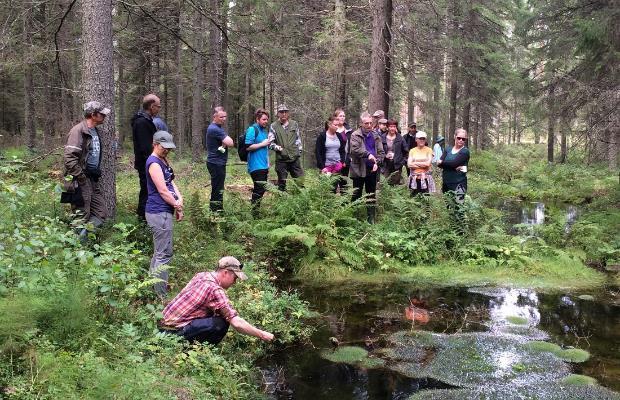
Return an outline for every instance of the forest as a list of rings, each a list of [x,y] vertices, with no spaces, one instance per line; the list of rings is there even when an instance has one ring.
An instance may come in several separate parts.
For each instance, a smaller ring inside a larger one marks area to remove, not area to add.
[[[264,0],[170,0],[0,0],[0,199],[4,206],[0,227],[0,397],[11,399],[319,399],[508,399],[620,399],[620,73],[620,7],[616,1],[594,0]],[[335,178],[322,176],[316,166],[314,143],[335,108],[343,108],[350,128],[357,129],[361,113],[382,110],[405,133],[412,122],[434,143],[441,135],[451,147],[459,127],[469,132],[469,188],[457,221],[441,194],[411,198],[406,187],[379,182],[376,223],[366,224],[364,200],[351,202],[350,192],[331,193]],[[228,161],[223,214],[209,210],[211,180],[206,164],[205,131],[218,105],[229,113],[225,130],[235,142],[253,122],[256,108],[266,108],[274,122],[279,104],[286,104],[301,130],[304,185],[292,181],[283,193],[270,181],[258,215],[250,207],[251,178],[233,148]],[[134,164],[131,121],[148,93],[161,98],[161,112],[177,147],[171,156],[177,183],[185,198],[186,219],[174,225],[174,256],[170,264],[170,294],[163,300],[153,293],[154,278],[148,273],[153,247],[151,232],[135,216],[139,186]],[[232,303],[246,320],[274,334],[271,344],[231,331],[219,345],[191,344],[158,330],[164,307],[196,272],[212,270],[219,257],[233,255],[243,261],[249,280],[227,290]],[[63,150],[70,129],[83,119],[83,104],[94,99],[112,110],[101,126],[101,186],[110,220],[83,240],[77,236],[70,209],[59,202],[63,188]]]

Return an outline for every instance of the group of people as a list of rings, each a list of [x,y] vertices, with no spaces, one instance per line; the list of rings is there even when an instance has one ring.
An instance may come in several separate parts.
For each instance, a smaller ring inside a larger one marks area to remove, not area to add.
[[[374,223],[377,184],[382,173],[389,185],[401,184],[403,166],[409,169],[407,184],[413,195],[436,192],[432,166],[442,169],[442,191],[453,193],[458,201],[463,201],[467,188],[467,167],[469,156],[466,131],[458,128],[455,133],[455,145],[443,150],[443,138],[439,137],[433,149],[429,148],[427,135],[411,124],[406,134],[402,135],[395,119],[386,119],[383,111],[361,114],[359,127],[354,130],[347,124],[344,109],[335,109],[316,139],[316,162],[321,174],[339,176],[334,181],[334,192],[344,193],[350,176],[352,184],[352,202],[360,199],[365,189],[368,221]],[[154,93],[143,97],[142,107],[131,120],[134,151],[134,166],[138,173],[140,187],[137,210],[138,218],[147,223],[153,235],[154,252],[150,264],[150,273],[161,279],[153,288],[162,299],[168,292],[168,266],[173,254],[173,220],[180,221],[184,218],[183,196],[174,181],[175,175],[167,154],[177,147],[164,122],[158,116],[161,106],[160,100]],[[242,271],[243,265],[235,257],[221,258],[214,271],[198,273],[164,309],[161,328],[189,339],[217,343],[223,338],[230,324],[240,332],[270,341],[274,334],[256,328],[239,317],[224,292],[238,280],[247,279]],[[279,190],[285,191],[288,175],[303,184],[304,171],[301,164],[302,144],[299,124],[290,117],[290,110],[284,103],[277,106],[277,119],[270,124],[270,113],[262,108],[255,111],[255,121],[245,130],[238,153],[247,152],[247,169],[253,181],[251,202],[255,213],[266,190],[269,167],[269,150],[275,151],[275,166]],[[64,155],[66,198],[80,214],[86,224],[98,227],[106,220],[106,214],[99,182],[101,175],[101,142],[97,128],[111,111],[98,101],[90,101],[84,105],[84,121],[73,127],[69,133]],[[236,145],[225,129],[227,114],[223,107],[216,107],[206,132],[207,166],[211,179],[210,209],[215,212],[223,212],[223,195],[229,149]]]

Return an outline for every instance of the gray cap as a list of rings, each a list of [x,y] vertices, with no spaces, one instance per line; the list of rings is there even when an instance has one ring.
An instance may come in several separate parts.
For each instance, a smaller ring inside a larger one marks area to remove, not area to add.
[[[94,113],[96,112],[105,115],[109,115],[111,111],[110,109],[102,105],[100,102],[96,101],[90,101],[86,103],[85,103],[83,107],[83,109],[85,113]]]
[[[232,256],[226,256],[221,258],[218,262],[218,269],[225,269],[234,272],[239,279],[243,281],[248,279],[247,275],[242,271],[243,265],[239,260]]]
[[[280,112],[289,111],[289,108],[284,104],[279,104],[277,108],[277,112]]]
[[[153,143],[158,143],[163,147],[167,149],[173,149],[177,148],[173,141],[173,137],[169,132],[165,131],[158,131],[154,134],[153,139]]]
[[[381,118],[376,122],[383,124],[387,124],[387,119],[383,118]]]
[[[446,140],[445,139],[443,136],[438,136],[436,140],[436,143],[440,143]]]
[[[385,112],[382,110],[376,110],[372,115],[372,117],[379,118],[384,118],[385,116]]]

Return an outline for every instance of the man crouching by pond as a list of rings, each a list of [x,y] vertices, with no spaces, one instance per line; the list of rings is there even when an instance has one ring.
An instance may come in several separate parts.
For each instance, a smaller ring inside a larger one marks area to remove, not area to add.
[[[213,344],[219,343],[227,333],[229,325],[242,334],[254,336],[268,342],[274,339],[274,334],[259,329],[244,320],[231,305],[225,291],[238,280],[246,280],[247,276],[242,271],[243,265],[235,257],[227,256],[220,259],[216,270],[209,272],[201,272],[195,275],[181,291],[163,310],[162,330],[175,333],[190,341],[207,342]]]

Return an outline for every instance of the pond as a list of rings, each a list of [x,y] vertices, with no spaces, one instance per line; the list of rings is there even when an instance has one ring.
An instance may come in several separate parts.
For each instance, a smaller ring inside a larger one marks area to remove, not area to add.
[[[491,355],[494,365],[489,367],[494,375],[488,378],[490,382],[502,374],[502,368],[510,373],[502,375],[502,388],[518,380],[512,376],[528,366],[521,355],[513,353],[524,343],[546,341],[557,344],[563,349],[574,347],[588,351],[591,355],[587,362],[569,363],[554,358],[556,365],[552,369],[557,375],[580,374],[594,378],[604,387],[620,393],[620,288],[612,287],[591,292],[540,293],[532,290],[500,288],[417,288],[410,284],[399,282],[370,285],[349,283],[331,287],[302,287],[299,292],[322,316],[317,323],[318,327],[311,344],[285,350],[264,360],[261,366],[266,392],[275,399],[405,399],[425,389],[455,389],[468,386],[467,382],[461,387],[458,379],[449,372],[418,374],[430,358],[441,359],[441,353],[422,356],[413,374],[389,356],[394,336],[436,333],[433,340],[448,341],[472,337],[478,346],[486,346],[485,340],[508,339],[512,350],[500,349]],[[355,346],[367,350],[374,365],[369,368],[357,363],[350,364],[328,361],[325,357],[346,346]],[[600,398],[617,398],[613,392],[606,390]],[[496,398],[504,398],[509,395],[496,393]],[[465,393],[454,398],[468,398]],[[533,378],[541,379],[540,371]]]

